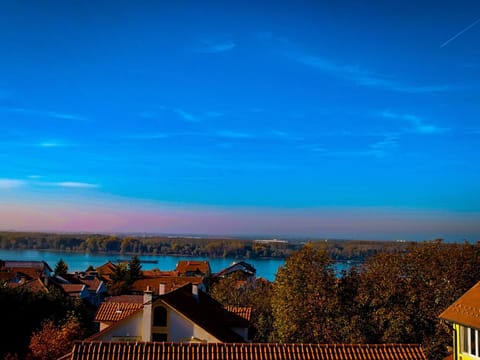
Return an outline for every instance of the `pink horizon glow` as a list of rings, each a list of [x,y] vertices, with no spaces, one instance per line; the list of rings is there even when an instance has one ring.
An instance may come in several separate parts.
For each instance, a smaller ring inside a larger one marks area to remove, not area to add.
[[[233,235],[309,236],[316,237],[369,239],[403,239],[426,240],[438,237],[447,238],[453,236],[460,239],[479,232],[479,226],[475,220],[477,214],[451,213],[435,211],[423,211],[403,209],[375,208],[304,209],[289,209],[239,208],[201,207],[197,206],[183,207],[168,205],[125,204],[112,202],[108,203],[72,205],[59,203],[33,204],[18,203],[0,204],[0,230],[66,232],[101,232],[106,233],[135,232],[177,234]]]

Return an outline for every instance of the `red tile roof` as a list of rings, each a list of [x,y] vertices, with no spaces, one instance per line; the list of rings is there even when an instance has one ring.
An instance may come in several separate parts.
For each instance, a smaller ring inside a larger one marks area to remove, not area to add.
[[[170,292],[191,283],[199,285],[204,281],[201,277],[189,276],[163,276],[145,277],[144,277],[135,281],[132,286],[132,292],[143,293],[149,286],[155,295],[159,295],[160,284],[165,284],[165,292]]]
[[[98,273],[100,277],[108,281],[109,279],[110,281],[110,275],[115,271],[116,265],[110,261],[100,266],[95,269]]]
[[[104,322],[116,322],[121,320],[127,317],[136,312],[143,307],[142,303],[102,302],[99,307],[96,314],[95,321]]]
[[[59,284],[59,285],[63,290],[66,294],[72,297],[78,297],[80,296],[82,291],[85,286],[84,284]]]
[[[230,306],[225,306],[226,310],[237,315],[243,318],[248,321],[250,321],[252,308],[250,307]]]
[[[425,355],[420,345],[388,344],[365,345],[343,344],[345,345],[301,344],[231,343],[161,343],[137,342],[133,343],[123,342],[90,342],[86,341],[75,343],[70,360],[98,360],[102,359],[117,360],[125,360],[129,359],[144,360],[221,360],[225,359],[246,360],[278,360],[282,359],[301,360],[307,359],[328,360],[426,360]]]
[[[25,288],[32,292],[36,293],[41,292],[47,293],[48,292],[48,288],[44,285],[43,281],[39,279],[32,279],[34,280],[29,280],[24,282],[18,283],[8,283],[7,285],[12,288],[20,287]]]
[[[444,311],[440,315],[439,317],[450,322],[456,323],[470,327],[480,329],[480,282],[475,285]]]
[[[104,300],[105,302],[122,303],[143,304],[143,295],[121,295],[117,296],[114,296],[108,297]]]
[[[204,276],[206,275],[210,275],[210,265],[208,261],[182,260],[177,263],[176,270],[179,274],[179,275],[183,276],[191,274],[196,274]]]

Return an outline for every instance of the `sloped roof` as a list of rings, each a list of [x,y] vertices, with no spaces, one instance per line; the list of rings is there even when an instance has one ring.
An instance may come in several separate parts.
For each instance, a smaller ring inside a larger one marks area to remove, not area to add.
[[[306,344],[279,344],[257,343],[169,343],[161,342],[157,343],[147,342],[76,342],[70,357],[71,360],[95,360],[106,359],[113,360],[142,359],[157,360],[221,360],[225,359],[248,360],[290,359],[295,360],[314,359],[325,360],[426,360],[425,355],[420,345],[390,344],[361,345],[347,344],[340,345]]]
[[[143,295],[121,295],[117,296],[113,296],[105,298],[104,302],[122,303],[126,303],[143,304]]]
[[[201,274],[206,275],[210,274],[210,265],[208,261],[186,260],[182,260],[177,263],[176,270],[180,275],[183,275],[187,273],[197,273]]]
[[[249,324],[246,320],[228,311],[218,302],[202,291],[198,291],[198,299],[196,299],[192,293],[192,285],[188,284],[172,292],[160,296],[155,302],[161,300],[176,310],[214,336],[222,342],[242,342],[243,338],[227,327],[242,327],[247,328]]]
[[[116,322],[121,320],[129,316],[137,311],[143,307],[143,303],[136,303],[114,302],[104,302],[100,304],[95,317],[95,321],[104,322]]]
[[[444,311],[440,314],[440,318],[453,323],[456,323],[470,327],[480,329],[480,282],[475,285]]]
[[[41,260],[41,261],[19,260],[5,260],[3,261],[4,267],[19,268],[32,268],[37,269],[43,271],[46,269],[50,271],[51,272],[53,271],[46,261]]]
[[[108,262],[94,269],[98,272],[99,276],[107,280],[111,279],[110,278],[110,275],[115,271],[116,267],[116,265],[110,261],[108,261]]]
[[[250,321],[252,308],[250,307],[230,306],[225,306],[226,310],[237,315],[243,318],[248,321]]]
[[[39,279],[32,279],[34,280],[29,280],[24,282],[18,283],[8,283],[7,285],[12,288],[15,288],[20,287],[25,288],[32,292],[36,293],[41,292],[47,293],[48,292],[48,288],[44,285],[43,281]]]
[[[87,285],[81,284],[59,284],[59,285],[68,296],[75,297],[79,297],[86,286]]]
[[[143,293],[149,286],[155,295],[159,295],[160,284],[165,284],[165,292],[170,292],[191,283],[199,285],[203,282],[202,277],[188,276],[159,276],[147,277],[145,276],[135,281],[132,286],[132,292],[139,292]]]
[[[231,265],[215,274],[214,277],[223,277],[235,272],[240,271],[250,276],[255,276],[256,272],[256,269],[251,265],[244,261],[238,261],[240,262],[235,262],[231,264]]]

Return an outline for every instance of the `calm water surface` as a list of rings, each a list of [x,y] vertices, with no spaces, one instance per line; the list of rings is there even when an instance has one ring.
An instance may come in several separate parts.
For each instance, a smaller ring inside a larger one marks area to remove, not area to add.
[[[43,260],[47,262],[53,270],[59,259],[63,259],[68,265],[70,271],[85,271],[90,265],[97,267],[109,261],[115,263],[119,260],[128,260],[132,257],[128,255],[75,253],[31,250],[10,250],[0,249],[0,259],[5,260]],[[142,269],[147,270],[155,268],[162,270],[173,270],[179,260],[209,260],[213,274],[229,266],[235,261],[234,259],[216,258],[188,257],[183,257],[160,255],[143,255],[138,257],[142,260],[158,261],[155,263],[142,263]],[[285,261],[281,259],[247,259],[246,261],[257,269],[257,276],[273,281],[278,268],[283,265]],[[343,263],[335,263],[335,269],[337,273],[344,269],[348,269],[350,265]]]

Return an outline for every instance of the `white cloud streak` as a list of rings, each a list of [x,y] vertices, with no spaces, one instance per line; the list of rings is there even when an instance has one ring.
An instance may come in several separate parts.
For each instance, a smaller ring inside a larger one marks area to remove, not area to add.
[[[98,184],[94,184],[81,182],[76,182],[69,181],[65,182],[62,182],[52,183],[52,185],[60,187],[69,188],[98,188],[99,186]]]
[[[35,116],[46,117],[55,119],[75,121],[85,121],[89,120],[85,117],[77,114],[65,113],[32,109],[23,108],[15,107],[1,107],[0,110],[6,111],[8,112],[21,114]]]
[[[480,23],[480,18],[478,18],[478,19],[451,37],[439,46],[442,48],[444,47],[453,41],[466,32],[475,26],[479,23]]]
[[[322,57],[307,55],[293,56],[295,61],[312,68],[316,69],[332,76],[352,82],[359,86],[388,89],[392,91],[408,93],[430,93],[445,92],[453,89],[453,87],[448,85],[441,85],[419,86],[403,84],[394,79],[393,77],[375,73],[362,68],[357,65],[341,65]]]
[[[0,189],[12,189],[21,187],[25,185],[26,183],[25,181],[16,179],[0,178]]]
[[[423,119],[415,115],[409,114],[402,114],[394,113],[389,111],[385,111],[380,114],[380,116],[386,119],[402,120],[408,122],[412,126],[407,131],[412,132],[419,134],[439,134],[447,132],[451,129],[439,127],[435,125],[426,123]]]
[[[230,40],[226,40],[228,41],[219,42],[203,41],[202,45],[196,49],[196,52],[201,53],[206,53],[213,54],[226,52],[231,50],[235,48],[236,44],[232,41]]]

